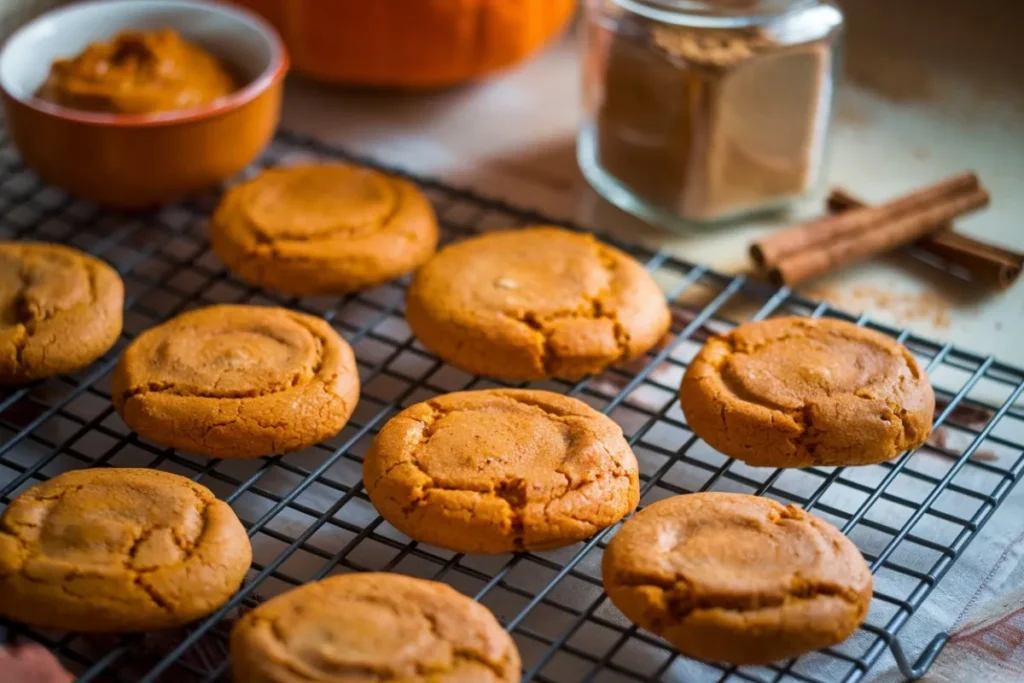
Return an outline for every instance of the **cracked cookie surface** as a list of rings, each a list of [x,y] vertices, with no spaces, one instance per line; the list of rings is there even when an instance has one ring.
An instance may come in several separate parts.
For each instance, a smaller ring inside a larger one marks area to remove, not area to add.
[[[267,602],[247,614],[231,631],[231,651],[234,679],[239,683],[370,683],[388,681],[394,683],[509,683],[520,680],[521,662],[513,640],[484,606],[440,583],[393,574],[369,573],[335,576],[291,590]]]
[[[24,242],[0,242],[0,385],[11,385],[72,372],[89,365],[113,346],[122,331],[124,291],[122,280],[115,270],[101,260],[74,249],[55,244]]]
[[[125,351],[114,374],[112,391],[115,408],[130,427],[156,442],[211,457],[252,458],[303,449],[337,434],[346,424],[359,398],[359,378],[352,349],[325,320],[279,308],[237,305],[219,305],[188,312],[143,333]]]
[[[831,525],[793,505],[786,507],[770,500],[742,494],[700,493],[669,498],[648,506],[626,522],[608,546],[603,557],[603,582],[610,599],[629,619],[667,640],[682,653],[693,658],[737,664],[766,664],[839,643],[853,633],[866,616],[872,594],[873,582],[869,567],[855,545]]]
[[[471,373],[525,381],[551,377],[574,379],[601,371],[612,365],[636,359],[657,344],[670,328],[670,314],[662,292],[648,272],[631,257],[590,235],[547,226],[485,234],[443,249],[417,272],[406,298],[406,320],[420,341],[444,360]]]
[[[295,295],[342,294],[374,287],[409,272],[424,263],[437,249],[438,229],[433,209],[420,190],[407,181],[372,170],[344,164],[319,164],[266,170],[253,179],[227,191],[211,221],[210,236],[212,248],[230,269],[251,283]]]
[[[578,542],[615,523],[635,508],[639,498],[638,464],[619,427],[611,419],[577,400],[549,392],[511,389],[452,393],[412,406],[390,420],[375,439],[364,460],[364,482],[371,501],[385,519],[402,532],[419,541],[466,553],[495,553],[556,548]]]
[[[246,532],[231,508],[202,486],[180,476],[155,470],[101,468],[68,472],[25,491],[10,504],[0,522],[0,616],[39,627],[88,632],[136,632],[181,626],[217,610],[238,588],[251,564],[251,548]]]
[[[861,465],[882,462],[923,444],[931,431],[935,400],[929,379],[909,350],[886,335],[839,320],[786,317],[741,325],[727,335],[710,339],[688,367],[680,388],[680,400],[690,428],[715,449],[754,466],[801,467],[820,465]]]

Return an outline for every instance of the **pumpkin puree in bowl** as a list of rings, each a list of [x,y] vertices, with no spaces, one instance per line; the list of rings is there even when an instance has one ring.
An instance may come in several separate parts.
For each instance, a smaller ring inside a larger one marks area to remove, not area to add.
[[[47,79],[37,93],[38,98],[69,108],[96,113],[127,114],[148,114],[186,109],[208,104],[233,92],[238,84],[216,57],[171,29],[150,32],[126,31],[118,34],[112,41],[91,43],[79,56],[54,61]]]

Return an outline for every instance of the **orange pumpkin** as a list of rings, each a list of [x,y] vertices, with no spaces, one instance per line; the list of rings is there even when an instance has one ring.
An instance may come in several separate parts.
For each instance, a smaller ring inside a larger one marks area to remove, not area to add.
[[[290,50],[293,68],[314,78],[338,83],[407,88],[437,88],[475,80],[521,61],[557,35],[574,14],[576,0],[234,0],[264,15],[278,28]]]

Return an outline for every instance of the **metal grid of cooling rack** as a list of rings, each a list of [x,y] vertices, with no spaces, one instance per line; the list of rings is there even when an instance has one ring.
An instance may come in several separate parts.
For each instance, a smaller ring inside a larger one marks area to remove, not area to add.
[[[24,488],[69,469],[94,466],[143,466],[178,472],[201,482],[231,504],[250,531],[255,561],[242,590],[216,614],[181,631],[123,637],[100,637],[39,631],[0,621],[0,639],[32,638],[51,648],[82,681],[214,681],[227,679],[226,636],[239,613],[285,589],[337,572],[392,571],[446,582],[491,608],[516,639],[524,659],[524,681],[853,681],[862,677],[888,647],[897,647],[896,635],[1024,474],[1024,410],[1015,405],[1024,387],[1024,371],[998,361],[858,319],[902,340],[926,364],[939,398],[936,438],[919,451],[870,468],[753,469],[714,452],[690,432],[674,396],[683,372],[704,339],[745,320],[784,314],[850,317],[821,304],[657,253],[619,244],[643,262],[665,288],[673,308],[672,336],[641,362],[575,383],[552,381],[532,385],[574,395],[612,416],[623,428],[641,462],[643,505],[667,496],[702,490],[742,491],[795,503],[840,526],[863,550],[876,574],[876,591],[867,623],[841,646],[769,667],[722,668],[681,658],[660,640],[632,626],[609,604],[600,587],[600,557],[612,531],[560,551],[489,557],[459,555],[410,541],[380,519],[361,488],[361,457],[378,428],[401,408],[439,393],[501,385],[445,366],[416,343],[402,319],[404,280],[343,298],[297,299],[277,296],[238,282],[208,251],[204,221],[217,198],[213,194],[148,215],[119,216],[73,200],[44,185],[20,165],[6,137],[0,138],[0,238],[56,241],[76,245],[113,263],[126,282],[125,332],[117,347],[82,373],[0,392],[0,503],[3,507]],[[301,453],[246,462],[209,460],[152,444],[129,431],[110,407],[109,379],[119,350],[141,331],[187,309],[222,301],[282,305],[324,316],[355,348],[363,385],[363,397],[349,425],[335,438]],[[548,221],[539,215],[416,177],[438,210],[447,241],[484,230]],[[285,133],[272,144],[259,167],[344,154]],[[926,665],[944,641],[940,637],[920,661]]]

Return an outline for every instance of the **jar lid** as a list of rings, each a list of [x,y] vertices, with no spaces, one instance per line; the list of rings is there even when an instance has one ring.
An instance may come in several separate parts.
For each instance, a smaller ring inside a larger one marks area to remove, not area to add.
[[[761,25],[793,12],[806,9],[822,4],[820,0],[613,0],[625,9],[649,18],[667,23],[720,28],[729,28]]]

